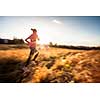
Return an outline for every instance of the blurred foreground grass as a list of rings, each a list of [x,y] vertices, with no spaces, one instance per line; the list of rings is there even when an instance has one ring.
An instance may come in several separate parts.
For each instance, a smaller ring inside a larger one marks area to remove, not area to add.
[[[42,83],[46,82],[53,83],[65,83],[63,82],[69,83],[84,82],[82,83],[93,82],[100,82],[100,50],[73,50],[69,49],[53,48],[49,48],[48,50],[44,49],[40,50],[39,52],[40,52],[38,57],[37,59],[37,63],[31,62],[29,66],[28,65],[29,70],[30,71],[25,73],[21,70],[21,66],[24,66],[24,64],[27,58],[29,53],[29,49],[27,49],[27,46],[24,46],[23,48],[19,46],[9,45],[10,46],[2,45],[0,47],[1,48],[0,53],[0,82],[33,82],[38,83],[42,82]]]

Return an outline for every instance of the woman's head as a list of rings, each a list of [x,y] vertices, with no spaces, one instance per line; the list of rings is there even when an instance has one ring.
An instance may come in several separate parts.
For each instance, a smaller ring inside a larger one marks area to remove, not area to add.
[[[38,32],[37,31],[36,29],[32,29],[32,28],[30,29],[34,32]]]

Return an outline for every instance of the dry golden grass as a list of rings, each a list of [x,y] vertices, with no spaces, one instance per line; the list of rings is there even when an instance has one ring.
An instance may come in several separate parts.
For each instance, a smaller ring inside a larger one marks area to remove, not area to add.
[[[23,66],[27,58],[29,53],[29,49],[19,49],[15,48],[17,49],[4,50],[0,50],[0,70],[1,68],[0,74],[1,72],[0,76],[1,82],[38,82],[36,83],[43,82],[52,82],[50,83],[59,82],[68,82],[66,83],[73,82],[100,82],[100,50],[73,50],[69,49],[53,48],[49,48],[48,50],[44,49],[40,50],[39,56],[37,58],[37,64],[34,64],[34,62],[31,62],[29,66],[28,65],[30,72],[29,71],[28,75],[25,75],[28,73],[24,73],[20,71],[20,66]]]

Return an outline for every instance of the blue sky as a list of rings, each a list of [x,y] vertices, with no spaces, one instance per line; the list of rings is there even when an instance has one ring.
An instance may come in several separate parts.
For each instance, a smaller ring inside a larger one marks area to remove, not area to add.
[[[67,16],[63,17],[59,16],[55,17],[51,16],[45,17],[31,17],[27,16],[23,17],[24,16],[12,17],[11,16],[7,17],[8,16],[4,17],[3,16],[1,17],[0,18],[0,38],[4,38],[13,39],[14,37],[21,38],[25,39],[25,38],[31,34],[31,28],[37,28],[39,37],[40,37],[40,43],[49,43],[51,40],[54,43],[69,45],[78,45],[95,46],[100,46],[100,17],[80,17],[78,16],[74,17]]]

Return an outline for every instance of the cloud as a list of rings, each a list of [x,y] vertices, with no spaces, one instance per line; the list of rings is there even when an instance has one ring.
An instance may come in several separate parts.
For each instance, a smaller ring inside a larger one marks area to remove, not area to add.
[[[58,20],[54,19],[55,20],[51,21],[57,24],[62,24],[62,22]]]

